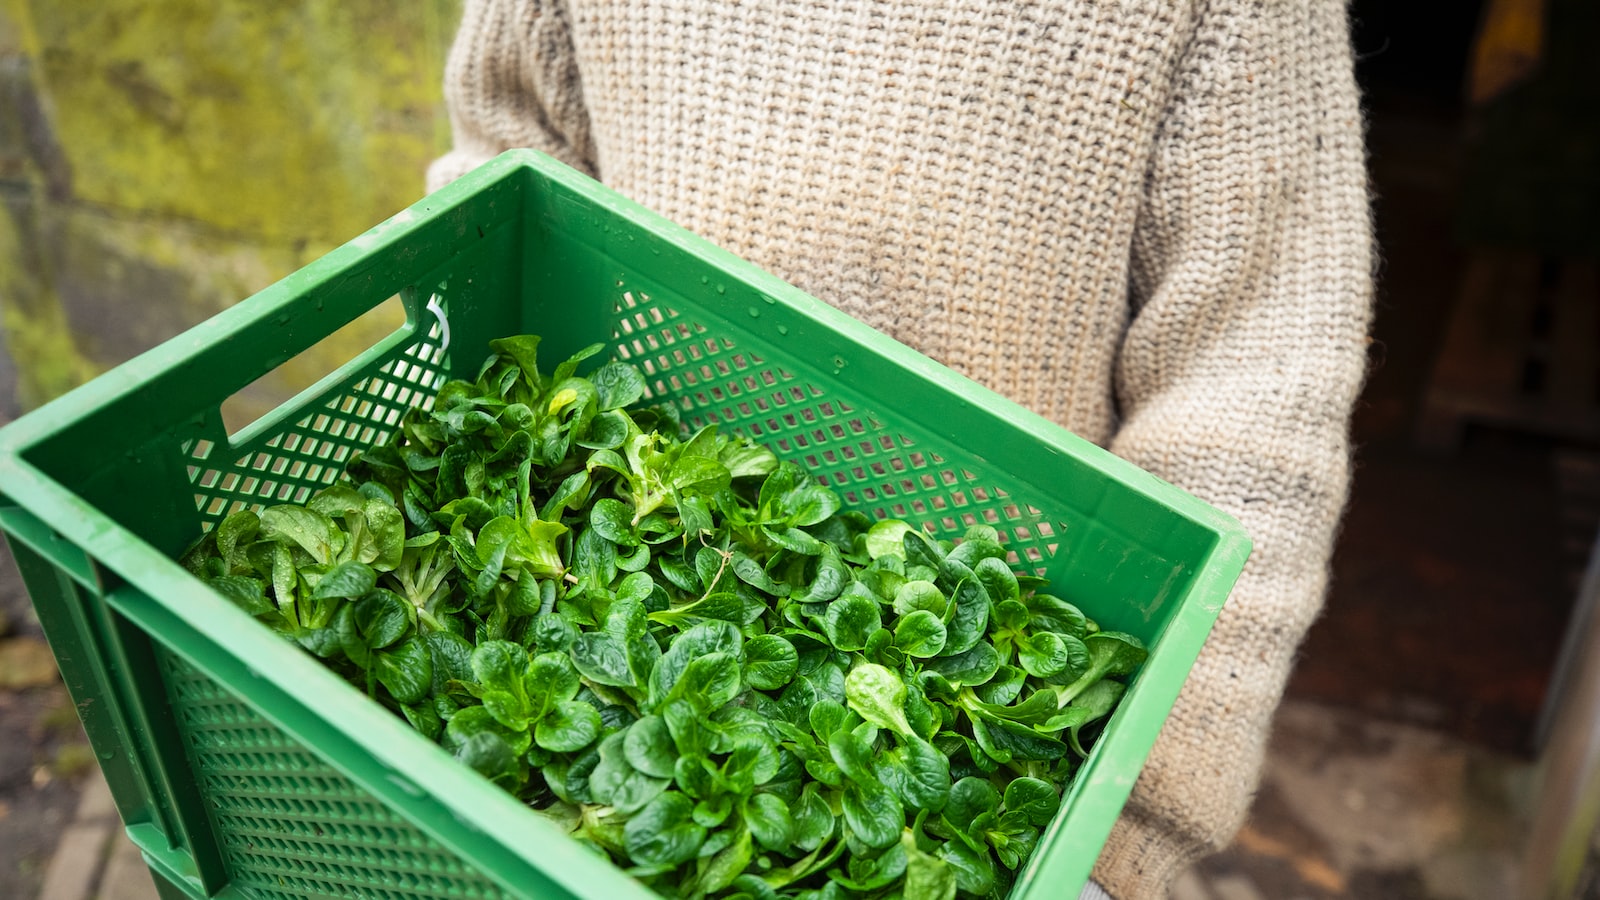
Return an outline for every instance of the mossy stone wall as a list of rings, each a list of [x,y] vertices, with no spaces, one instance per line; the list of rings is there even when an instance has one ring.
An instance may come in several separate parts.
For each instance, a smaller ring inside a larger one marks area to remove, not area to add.
[[[0,0],[0,330],[10,363],[0,367],[0,414],[34,406],[233,304],[422,197],[426,164],[448,146],[448,124],[441,100],[442,65],[459,16],[459,0],[50,0]],[[370,336],[355,330],[347,348],[321,348],[330,358],[353,353]]]

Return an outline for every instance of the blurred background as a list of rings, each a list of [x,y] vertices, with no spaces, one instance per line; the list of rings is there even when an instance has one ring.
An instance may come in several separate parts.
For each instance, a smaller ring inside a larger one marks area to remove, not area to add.
[[[1586,0],[1424,0],[1403,4],[1358,0],[1351,6],[1366,109],[1382,267],[1370,379],[1356,415],[1357,474],[1326,610],[1306,642],[1277,725],[1265,781],[1247,825],[1229,851],[1199,864],[1177,887],[1176,900],[1381,898],[1451,900],[1499,899],[1559,869],[1567,896],[1594,896],[1583,794],[1592,703],[1584,665],[1592,587],[1586,580],[1600,520],[1600,72],[1600,11]],[[420,198],[426,164],[449,145],[439,80],[459,13],[459,0],[6,0],[0,3],[0,423],[8,420],[247,297]],[[0,897],[148,897],[98,785],[97,769],[9,558],[0,549]],[[357,328],[252,390],[259,411],[372,342]]]

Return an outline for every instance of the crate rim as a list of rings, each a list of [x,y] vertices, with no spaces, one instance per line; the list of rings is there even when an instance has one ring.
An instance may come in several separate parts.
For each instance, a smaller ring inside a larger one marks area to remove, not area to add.
[[[537,152],[510,150],[279,281],[0,429],[0,505],[10,505],[88,553],[97,565],[127,584],[112,590],[107,599],[126,614],[150,616],[191,631],[200,645],[229,653],[252,674],[289,693],[316,685],[323,708],[312,717],[320,727],[337,719],[346,725],[350,739],[399,782],[328,761],[424,831],[469,860],[483,859],[483,848],[440,833],[439,823],[406,811],[410,787],[443,788],[456,826],[486,834],[506,833],[501,816],[529,812],[518,800],[463,766],[297,648],[274,637],[217,593],[205,589],[176,563],[26,459],[29,452],[73,423],[129,396],[149,379],[199,355],[207,345],[298,301],[321,282],[351,272],[368,253],[410,237],[488,185],[537,173],[662,239],[676,243],[707,264],[725,270],[855,344],[964,399],[1005,415],[1021,436],[1090,460],[1106,475],[1214,535],[1213,545],[1195,565],[1188,593],[1206,602],[1189,604],[1170,623],[1162,641],[1172,644],[1186,674],[1251,551],[1251,540],[1238,521],[1221,510],[808,295],[771,274]],[[526,852],[527,841],[505,843],[520,869],[555,882],[580,897],[579,885],[604,888],[623,898],[655,896],[613,864],[585,852],[551,824],[534,815],[551,838],[537,854]],[[1133,786],[1130,780],[1098,795],[1102,804],[1121,806]],[[1165,717],[1155,723],[1121,720],[1119,731],[1149,729],[1145,746],[1152,744]],[[481,873],[520,895],[506,872],[490,865]],[[263,708],[263,715],[293,735],[302,729]],[[211,675],[211,666],[164,640],[166,645]],[[1103,842],[1104,835],[1082,837]]]

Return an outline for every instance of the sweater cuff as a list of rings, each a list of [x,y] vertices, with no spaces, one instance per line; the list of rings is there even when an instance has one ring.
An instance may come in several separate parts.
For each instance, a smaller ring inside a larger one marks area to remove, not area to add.
[[[1164,898],[1168,896],[1172,883],[1196,860],[1212,849],[1208,844],[1183,833],[1183,829],[1173,825],[1145,821],[1130,805],[1116,823],[1095,866],[1092,884],[1102,885],[1111,898]]]
[[[429,192],[435,191],[491,158],[489,154],[466,152],[460,149],[454,149],[435,160],[428,168],[426,176],[426,187]]]
[[[1077,900],[1113,900],[1103,887],[1093,881],[1089,881],[1084,887]]]

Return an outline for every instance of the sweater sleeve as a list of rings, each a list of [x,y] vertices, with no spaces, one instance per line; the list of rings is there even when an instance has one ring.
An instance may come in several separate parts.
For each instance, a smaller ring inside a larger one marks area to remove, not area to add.
[[[435,189],[505,150],[521,146],[540,150],[592,176],[597,174],[594,149],[575,54],[572,46],[568,13],[563,0],[466,0],[462,20],[445,66],[445,94],[453,131],[453,149],[429,166],[428,189]]]
[[[1338,0],[1215,0],[1203,4],[1157,133],[1131,252],[1131,318],[1117,364],[1116,389],[1122,420],[1110,449],[1238,517],[1254,539],[1254,551],[1195,666],[1096,868],[1096,879],[1118,900],[1164,897],[1171,880],[1197,856],[1225,845],[1241,824],[1258,780],[1266,738],[1298,645],[1322,604],[1330,552],[1350,479],[1348,420],[1363,377],[1373,261],[1360,112],[1345,12]]]

